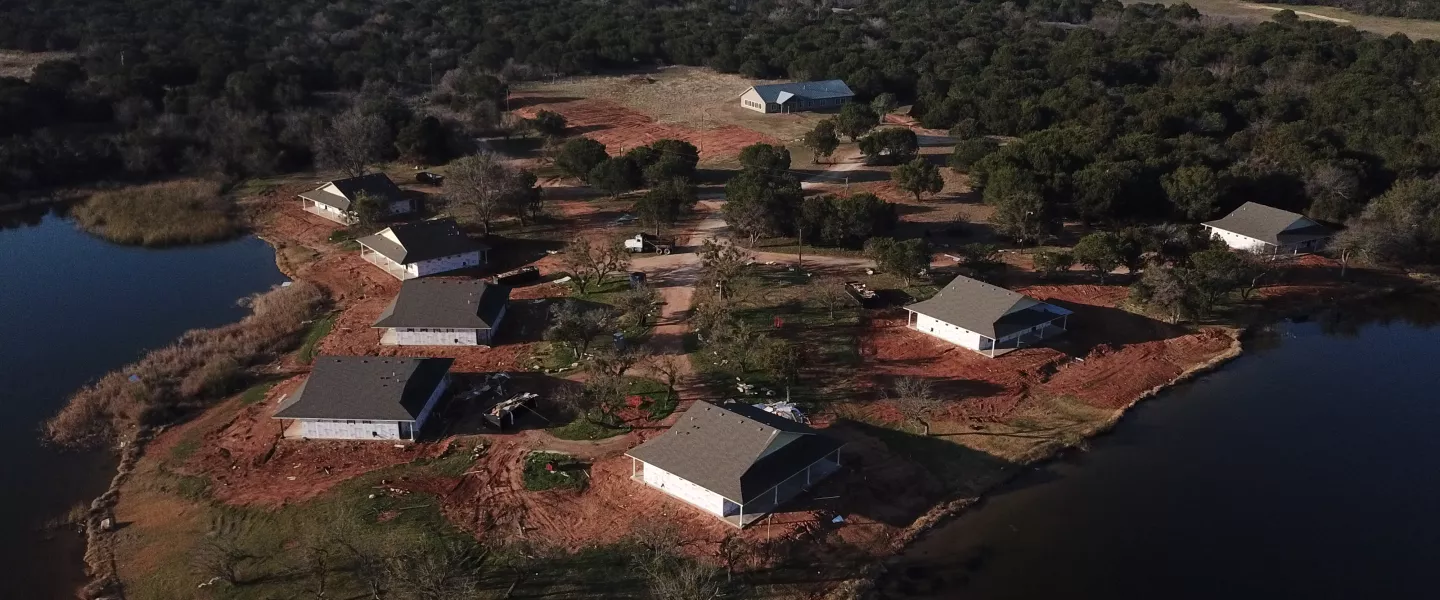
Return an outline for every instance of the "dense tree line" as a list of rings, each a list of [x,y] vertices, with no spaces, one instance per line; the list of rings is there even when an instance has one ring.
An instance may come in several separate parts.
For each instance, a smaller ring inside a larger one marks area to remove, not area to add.
[[[1440,5],[1426,0],[1273,0],[1274,4],[1305,6],[1328,6],[1342,9],[1359,14],[1420,19],[1440,19]]]
[[[77,179],[212,171],[237,176],[307,168],[316,157],[315,140],[333,114],[355,103],[385,121],[385,150],[393,156],[444,151],[425,115],[468,133],[501,126],[506,85],[520,79],[667,63],[702,65],[751,77],[842,78],[866,101],[836,120],[836,134],[847,136],[873,124],[876,107],[910,102],[923,125],[951,129],[966,140],[998,135],[1022,138],[993,152],[973,141],[954,162],[974,169],[988,199],[1022,203],[1019,211],[1099,221],[1181,215],[1200,219],[1252,199],[1337,221],[1352,217],[1399,179],[1426,179],[1440,171],[1435,73],[1440,72],[1440,43],[1374,35],[1284,15],[1267,24],[1206,26],[1189,6],[1123,5],[1113,0],[1021,0],[1013,1],[883,0],[844,11],[795,1],[629,0],[599,4],[562,1],[458,3],[425,0],[379,5],[349,1],[215,0],[203,3],[157,3],[138,0],[58,0],[10,9],[0,24],[0,47],[77,50],[77,59],[42,65],[30,82],[0,80],[0,177],[8,189],[73,182]],[[604,175],[622,183],[634,173],[614,164]],[[1028,233],[1044,233],[1044,224],[1018,223]]]

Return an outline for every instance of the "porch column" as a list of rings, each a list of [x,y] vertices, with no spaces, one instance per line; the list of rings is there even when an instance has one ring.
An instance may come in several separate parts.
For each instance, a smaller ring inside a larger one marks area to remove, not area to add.
[[[1064,330],[1068,331],[1068,314],[1062,317],[1062,330]]]
[[[807,464],[806,471],[806,487],[808,488],[811,484],[811,466]]]

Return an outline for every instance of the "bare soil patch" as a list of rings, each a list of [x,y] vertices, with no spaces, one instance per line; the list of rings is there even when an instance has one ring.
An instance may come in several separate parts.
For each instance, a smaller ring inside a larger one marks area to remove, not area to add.
[[[52,60],[64,60],[74,58],[75,54],[71,52],[52,51],[42,52],[28,52],[17,50],[0,49],[0,77],[13,77],[28,80],[33,73],[35,67],[44,62]]]
[[[543,96],[521,97],[526,106],[514,112],[529,119],[541,110],[548,110],[565,115],[571,131],[603,143],[611,154],[621,154],[642,145],[647,145],[662,139],[676,139],[690,142],[697,147],[702,161],[721,160],[737,156],[744,147],[757,143],[780,143],[776,138],[753,130],[731,125],[700,129],[674,124],[661,123],[644,114],[605,100],[589,99],[551,98]]]

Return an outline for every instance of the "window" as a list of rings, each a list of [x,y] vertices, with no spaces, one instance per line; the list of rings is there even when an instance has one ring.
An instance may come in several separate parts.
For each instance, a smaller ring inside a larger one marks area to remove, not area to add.
[[[346,420],[345,423],[348,424],[354,424],[357,422],[353,420]]]

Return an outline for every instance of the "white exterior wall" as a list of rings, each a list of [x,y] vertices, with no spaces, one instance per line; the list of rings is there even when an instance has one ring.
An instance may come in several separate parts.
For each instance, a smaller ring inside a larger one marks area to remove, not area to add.
[[[348,225],[354,222],[354,219],[340,209],[334,207],[329,205],[302,198],[302,205],[304,210],[321,217],[338,223]]]
[[[471,252],[433,259],[405,265],[406,279],[477,266],[482,264],[482,255],[480,251]]]
[[[1212,237],[1220,239],[1226,243],[1231,249],[1244,250],[1257,253],[1269,253],[1273,247],[1260,240],[1212,227],[1207,226],[1211,231]]]
[[[919,331],[971,350],[981,350],[982,342],[989,341],[979,334],[919,313],[915,313],[915,320],[914,327]]]
[[[755,90],[752,88],[740,97],[742,108],[758,112],[768,112],[766,109],[766,104]]]
[[[302,420],[301,425],[301,437],[316,439],[348,439],[367,440],[371,439],[392,440],[400,440],[399,424],[393,421],[331,420]]]
[[[642,461],[640,464],[642,468],[641,477],[644,482],[663,491],[668,494],[716,516],[724,517],[724,509],[725,499],[721,496],[671,473]]]
[[[443,346],[466,345],[478,345],[482,342],[481,337],[475,329],[406,328],[392,328],[394,340],[392,345],[439,345]]]

